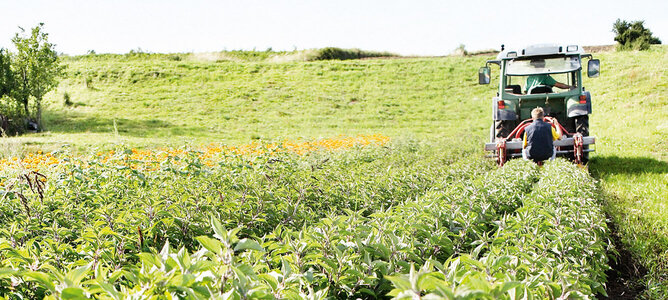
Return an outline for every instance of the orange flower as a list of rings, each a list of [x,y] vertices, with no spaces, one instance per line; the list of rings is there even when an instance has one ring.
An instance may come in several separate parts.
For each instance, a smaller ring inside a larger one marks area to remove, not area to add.
[[[176,149],[172,148],[142,149],[132,148],[129,155],[115,156],[117,152],[113,150],[106,152],[99,152],[95,154],[101,163],[128,167],[139,170],[157,170],[156,165],[170,159],[175,164],[182,164],[182,159],[188,156],[194,156],[205,165],[211,167],[215,166],[218,162],[232,157],[245,156],[253,157],[264,156],[271,156],[281,153],[293,153],[299,155],[303,155],[316,151],[328,151],[343,150],[358,146],[364,147],[369,146],[380,146],[389,142],[390,138],[380,134],[360,135],[354,137],[341,135],[332,138],[313,141],[287,140],[280,143],[267,143],[255,142],[233,146],[229,146],[212,143],[192,150]],[[28,153],[22,158],[15,157],[0,159],[0,168],[13,167],[18,167],[36,170],[55,167],[61,164],[64,160],[50,153],[44,154],[41,150],[36,153]],[[80,164],[84,167],[88,167],[87,161],[73,163]]]

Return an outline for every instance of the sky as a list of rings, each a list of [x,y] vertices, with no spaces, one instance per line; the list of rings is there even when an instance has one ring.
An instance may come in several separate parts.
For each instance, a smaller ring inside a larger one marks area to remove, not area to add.
[[[81,0],[0,0],[0,47],[12,49],[11,39],[19,30],[19,26],[28,29],[42,22],[58,52],[71,55],[84,54],[93,49],[97,53],[126,53],[132,50],[164,53],[187,52],[204,52],[241,49],[248,50],[296,50],[327,47],[356,48],[367,50],[387,51],[403,55],[447,55],[462,44],[469,51],[499,48],[502,43],[508,48],[518,48],[531,44],[549,43],[591,45],[614,45],[612,25],[616,19],[645,21],[645,26],[664,42],[668,44],[668,0],[602,1],[514,1],[461,0],[457,1],[330,0],[326,1],[194,0],[187,1],[155,0],[121,0],[111,1]]]

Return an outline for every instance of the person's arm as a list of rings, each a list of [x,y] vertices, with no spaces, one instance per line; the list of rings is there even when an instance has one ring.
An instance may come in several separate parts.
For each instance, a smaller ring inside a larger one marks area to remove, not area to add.
[[[523,149],[526,148],[527,144],[527,136],[526,131],[523,136]]]
[[[569,85],[568,85],[558,82],[557,81],[554,85],[555,87],[563,89],[569,89],[573,87]]]
[[[553,140],[558,140],[562,138],[563,137],[563,133],[560,126],[559,125],[558,121],[553,117],[546,117],[556,126],[552,127],[552,134]]]
[[[552,127],[552,133],[553,141],[559,140],[563,137],[562,136],[560,133],[561,130],[559,129],[556,130],[556,132],[554,127]]]
[[[562,89],[570,89],[571,87],[570,85],[564,84],[557,81],[555,79],[548,75],[545,79],[544,82],[544,84]]]

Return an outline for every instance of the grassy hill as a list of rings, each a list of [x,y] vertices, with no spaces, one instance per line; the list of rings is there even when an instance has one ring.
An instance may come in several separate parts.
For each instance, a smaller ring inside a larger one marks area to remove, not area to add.
[[[124,144],[134,147],[174,146],[215,142],[230,144],[246,143],[253,140],[280,141],[288,139],[315,139],[340,135],[371,134],[379,133],[398,139],[452,141],[470,148],[481,148],[490,124],[490,100],[495,94],[495,86],[478,86],[476,76],[477,68],[491,57],[458,57],[299,62],[273,62],[261,55],[240,55],[234,60],[211,60],[175,55],[134,54],[130,55],[95,55],[66,58],[67,75],[56,91],[48,95],[45,122],[46,132],[5,139],[3,143],[14,151],[54,150],[68,143],[81,151]],[[606,52],[594,54],[602,61],[602,77],[583,81],[593,96],[594,113],[591,117],[591,134],[597,136],[597,152],[591,157],[590,170],[600,181],[607,198],[606,209],[615,224],[622,242],[649,271],[647,286],[657,295],[666,291],[659,286],[668,282],[668,102],[668,48],[660,46],[645,52]],[[65,105],[64,94],[69,95],[72,105]]]
[[[644,52],[612,52],[599,54],[604,72],[601,78],[585,81],[594,98],[594,114],[592,118],[592,132],[598,136],[597,152],[590,164],[591,174],[600,179],[607,200],[606,209],[616,225],[619,236],[623,243],[646,268],[648,292],[660,300],[668,294],[668,75],[668,58],[667,47],[663,46]]]
[[[484,59],[477,58],[407,59],[306,62],[302,63],[173,61],[167,56],[148,56],[92,56],[67,59],[67,77],[47,100],[50,104],[45,113],[46,133],[21,137],[22,141],[48,147],[66,143],[79,146],[92,145],[100,146],[122,142],[138,146],[182,144],[184,140],[196,143],[219,141],[237,143],[255,139],[272,140],[325,137],[339,134],[382,133],[393,136],[408,136],[425,137],[482,134],[482,129],[489,127],[487,100],[493,88],[478,86],[473,73]],[[73,106],[64,106],[63,93],[69,94]]]

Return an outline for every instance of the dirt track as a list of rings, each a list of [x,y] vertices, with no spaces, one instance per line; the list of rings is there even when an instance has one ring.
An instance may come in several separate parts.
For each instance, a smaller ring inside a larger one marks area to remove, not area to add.
[[[596,46],[583,46],[584,49],[586,53],[596,53],[603,52],[614,51],[616,47],[616,45],[598,45]]]

